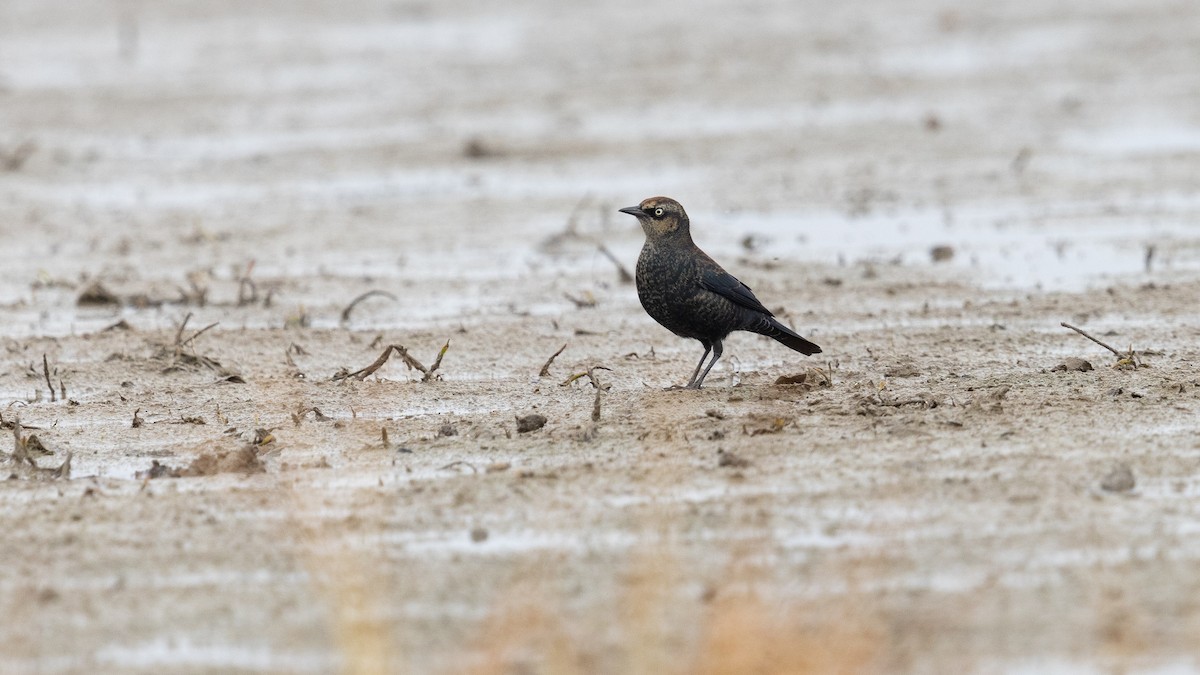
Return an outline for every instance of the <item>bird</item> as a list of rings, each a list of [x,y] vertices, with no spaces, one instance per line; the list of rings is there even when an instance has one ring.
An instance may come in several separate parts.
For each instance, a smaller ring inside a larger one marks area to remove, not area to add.
[[[749,331],[770,337],[792,349],[806,355],[821,353],[821,348],[781,323],[756,297],[749,287],[727,272],[693,242],[690,230],[690,220],[681,204],[674,199],[660,196],[645,199],[638,206],[622,208],[618,211],[636,217],[645,233],[645,241],[636,265],[635,278],[639,299],[646,312],[661,325],[680,337],[698,340],[705,349],[685,389],[700,389],[706,377],[723,352],[723,341],[733,330]],[[711,351],[712,359],[700,372]]]

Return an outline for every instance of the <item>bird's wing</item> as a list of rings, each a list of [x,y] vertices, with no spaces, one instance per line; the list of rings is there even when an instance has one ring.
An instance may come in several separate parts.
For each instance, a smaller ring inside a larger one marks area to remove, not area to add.
[[[769,316],[774,316],[754,295],[749,287],[722,269],[715,266],[703,270],[700,281],[702,287],[724,297],[738,305],[754,311],[763,313]]]

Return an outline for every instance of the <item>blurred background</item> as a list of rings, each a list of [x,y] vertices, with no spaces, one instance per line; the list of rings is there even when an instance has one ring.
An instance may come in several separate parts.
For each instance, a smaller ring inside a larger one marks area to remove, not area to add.
[[[7,249],[0,301],[19,315],[6,322],[6,333],[60,332],[90,323],[71,309],[87,280],[103,279],[111,292],[155,303],[203,288],[228,296],[248,274],[279,299],[275,325],[297,317],[328,324],[365,278],[408,288],[401,313],[419,324],[528,299],[562,304],[555,280],[565,271],[610,265],[594,251],[601,241],[628,267],[635,261],[641,232],[613,210],[656,194],[674,196],[690,210],[699,242],[720,257],[753,249],[768,258],[831,266],[864,262],[943,266],[941,273],[995,288],[1078,290],[1113,276],[1196,269],[1200,142],[1200,8],[1189,0],[954,3],[802,2],[609,3],[588,8],[532,1],[488,7],[466,2],[144,2],[112,0],[63,3],[10,0],[0,7],[0,225]],[[533,277],[516,297],[500,293],[497,281]]]

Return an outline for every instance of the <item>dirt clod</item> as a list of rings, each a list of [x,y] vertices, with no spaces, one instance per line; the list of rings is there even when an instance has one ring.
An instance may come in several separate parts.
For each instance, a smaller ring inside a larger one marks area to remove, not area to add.
[[[1085,372],[1093,370],[1093,366],[1089,361],[1075,357],[1068,357],[1063,362],[1051,369],[1051,372]]]
[[[190,463],[188,467],[179,472],[180,477],[195,477],[210,476],[222,473],[240,473],[249,474],[265,472],[265,467],[253,446],[245,446],[234,450],[223,450],[204,452]]]
[[[1102,480],[1100,484],[1101,489],[1110,492],[1127,492],[1133,489],[1136,485],[1136,479],[1130,466],[1126,464],[1122,463],[1115,466]]]
[[[108,289],[99,281],[94,281],[85,288],[77,298],[76,303],[80,306],[95,306],[120,305],[120,298],[114,293]]]
[[[156,459],[154,459],[149,469],[135,473],[135,477],[142,480],[150,480],[164,477],[177,478],[181,476],[181,470],[161,463]]]
[[[543,415],[535,413],[516,418],[518,433],[527,433],[543,428],[547,422],[547,418]]]
[[[718,457],[718,466],[722,468],[745,468],[751,466],[752,462],[734,453],[719,449],[717,453]]]

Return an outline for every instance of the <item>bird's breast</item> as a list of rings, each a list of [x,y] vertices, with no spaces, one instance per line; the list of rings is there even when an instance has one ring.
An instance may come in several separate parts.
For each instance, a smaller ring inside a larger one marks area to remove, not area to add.
[[[707,309],[702,301],[705,292],[699,283],[696,259],[685,251],[667,250],[647,244],[643,249],[636,267],[635,278],[640,302],[647,313],[660,324],[678,335],[686,337],[699,337],[710,333]]]

